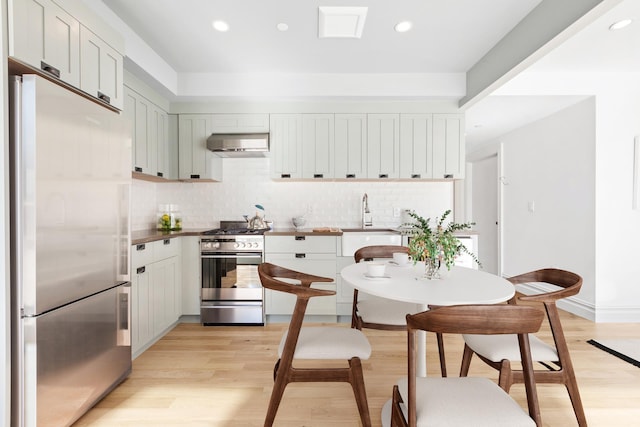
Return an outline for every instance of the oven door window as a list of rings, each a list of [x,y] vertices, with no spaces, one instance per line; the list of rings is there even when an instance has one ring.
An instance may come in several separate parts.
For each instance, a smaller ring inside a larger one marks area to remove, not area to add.
[[[261,285],[257,269],[262,260],[261,254],[217,254],[213,255],[202,255],[202,288],[230,289],[243,288],[261,288]]]

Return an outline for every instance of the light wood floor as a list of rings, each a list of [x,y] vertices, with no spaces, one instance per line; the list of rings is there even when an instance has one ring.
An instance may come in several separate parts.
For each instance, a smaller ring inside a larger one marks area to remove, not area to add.
[[[134,361],[131,376],[76,423],[74,427],[155,426],[262,426],[272,386],[272,370],[280,337],[287,325],[274,324],[263,327],[204,327],[198,324],[181,324]],[[585,343],[591,338],[640,338],[640,324],[597,324],[567,313],[562,313],[564,327],[574,363],[588,422],[591,427],[640,426],[640,369]],[[288,386],[276,418],[276,426],[359,426],[359,418],[351,390],[347,384],[292,384]],[[390,397],[394,380],[406,374],[406,333],[365,330],[373,349],[371,358],[363,364],[373,426],[380,425],[380,412],[383,405]],[[577,425],[564,386],[539,384],[538,389],[544,425],[561,427]],[[463,343],[458,336],[445,336],[449,375],[457,375]],[[434,340],[429,336],[428,375],[438,375],[439,371]],[[474,358],[470,375],[497,377],[496,373]],[[510,393],[525,407],[524,387],[515,385]],[[548,331],[542,331],[540,337],[548,339]]]

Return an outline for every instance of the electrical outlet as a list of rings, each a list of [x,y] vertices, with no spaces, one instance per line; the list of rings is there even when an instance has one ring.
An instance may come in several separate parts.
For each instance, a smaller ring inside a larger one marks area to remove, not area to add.
[[[394,207],[393,210],[393,217],[398,218],[401,216],[401,208],[397,207]]]

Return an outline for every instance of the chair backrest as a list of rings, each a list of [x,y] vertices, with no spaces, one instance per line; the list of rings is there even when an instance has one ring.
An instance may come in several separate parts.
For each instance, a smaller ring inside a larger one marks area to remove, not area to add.
[[[443,306],[413,315],[407,315],[408,345],[408,399],[409,418],[415,426],[416,414],[416,331],[421,330],[438,333],[471,334],[493,335],[498,334],[517,334],[520,350],[525,385],[530,416],[540,425],[540,415],[528,334],[537,332],[540,328],[544,315],[542,311],[534,307],[497,304],[499,305],[473,305]]]
[[[514,285],[523,283],[540,282],[548,283],[562,288],[562,289],[534,295],[521,296],[517,299],[524,301],[539,302],[549,302],[572,296],[578,294],[581,288],[583,282],[582,278],[578,274],[564,270],[552,268],[546,268],[529,272],[512,277],[508,279]]]
[[[311,283],[318,282],[333,282],[333,279],[309,274],[289,269],[269,263],[261,263],[258,267],[258,273],[263,287],[272,290],[294,294],[296,297],[296,302],[292,315],[284,347],[281,358],[283,366],[289,366],[293,357],[304,318],[306,308],[310,298],[320,296],[326,296],[335,295],[336,291],[319,289],[310,287]],[[299,282],[299,284],[294,284],[279,280],[280,278],[289,279]]]
[[[396,245],[374,245],[370,246],[366,246],[359,249],[354,253],[354,258],[356,263],[358,263],[362,260],[365,260],[377,258],[393,258],[393,253],[401,252],[405,253],[409,253],[409,248],[404,246]]]

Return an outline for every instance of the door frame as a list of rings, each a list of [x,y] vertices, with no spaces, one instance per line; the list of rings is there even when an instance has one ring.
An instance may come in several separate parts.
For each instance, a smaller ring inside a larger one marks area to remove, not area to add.
[[[473,214],[472,194],[473,188],[473,164],[475,163],[495,156],[497,169],[496,174],[498,178],[495,184],[497,207],[497,219],[498,223],[497,232],[497,250],[496,257],[498,274],[503,277],[504,243],[503,235],[504,229],[504,212],[503,208],[504,192],[504,186],[509,184],[504,174],[504,150],[503,143],[499,142],[488,146],[484,147],[467,154],[467,181],[464,186],[464,192],[465,218],[472,218]]]

